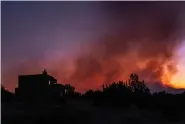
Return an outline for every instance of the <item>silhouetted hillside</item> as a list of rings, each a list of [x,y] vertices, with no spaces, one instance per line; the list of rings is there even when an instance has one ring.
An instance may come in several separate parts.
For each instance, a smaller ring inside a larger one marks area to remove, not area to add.
[[[106,123],[128,123],[132,124],[139,123],[171,123],[169,122],[181,123],[185,122],[185,91],[179,94],[172,94],[165,91],[151,93],[149,89],[143,80],[139,80],[139,76],[136,74],[131,74],[129,80],[125,82],[122,81],[114,82],[111,84],[102,86],[102,90],[89,90],[83,94],[75,91],[75,87],[68,84],[66,85],[59,85],[55,84],[48,87],[53,89],[43,93],[52,92],[52,99],[45,99],[35,100],[31,99],[28,101],[29,97],[25,99],[20,100],[18,95],[14,95],[1,86],[2,106],[2,124],[10,124],[17,123],[21,124],[26,123],[32,123],[38,124],[43,123],[47,124],[60,122],[61,123]],[[31,98],[37,98],[33,93]],[[41,96],[45,96],[44,94]]]

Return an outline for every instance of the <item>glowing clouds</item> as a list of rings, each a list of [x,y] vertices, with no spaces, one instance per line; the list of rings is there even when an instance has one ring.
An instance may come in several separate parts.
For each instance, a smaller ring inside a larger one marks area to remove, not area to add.
[[[184,74],[184,60],[182,61],[183,56],[175,58],[177,49],[182,41],[185,33],[185,29],[183,26],[185,21],[184,15],[185,9],[184,4],[174,2],[164,3],[158,2],[154,3],[142,2],[109,2],[105,3],[99,2],[91,4],[87,2],[87,4],[52,4],[52,9],[48,9],[48,6],[41,5],[45,8],[40,7],[40,5],[36,5],[38,8],[30,6],[32,8],[24,12],[25,16],[19,18],[22,20],[27,19],[29,14],[30,19],[29,23],[30,28],[25,28],[29,24],[19,23],[22,25],[16,25],[19,24],[8,20],[15,20],[13,19],[8,19],[2,22],[9,22],[4,27],[5,31],[12,31],[12,24],[17,27],[21,27],[21,29],[11,33],[15,35],[5,35],[7,40],[3,40],[7,53],[3,56],[12,55],[4,63],[3,67],[9,60],[12,63],[6,65],[8,67],[7,72],[4,77],[4,82],[9,82],[9,85],[13,85],[13,81],[17,84],[17,76],[20,74],[30,74],[39,73],[43,68],[47,69],[50,74],[57,78],[59,83],[70,84],[76,87],[78,91],[83,91],[89,89],[95,89],[100,88],[101,85],[111,83],[115,81],[128,79],[129,74],[133,72],[138,74],[141,79],[145,80],[148,85],[155,84],[156,82],[165,85],[175,87],[185,87],[183,82],[185,80],[182,74]],[[22,37],[25,32],[28,32],[29,39]],[[24,15],[16,12],[16,20],[18,15]],[[12,54],[12,48],[16,49],[14,50],[16,54]],[[5,14],[3,15],[14,15],[14,11],[10,14]],[[24,63],[20,62],[20,60],[25,59]],[[27,8],[22,6],[24,11]],[[8,7],[8,11],[13,10]],[[16,62],[11,61],[15,58]],[[35,9],[35,13],[31,12]],[[8,46],[16,46],[18,47],[10,47]],[[15,42],[8,42],[10,41],[17,41]],[[30,44],[28,45],[22,46],[25,44]],[[10,67],[12,64],[13,68]],[[180,52],[181,54],[185,52]]]
[[[177,72],[175,74],[171,75],[171,78],[169,82],[172,87],[177,88],[185,88],[185,54],[184,56],[185,50],[185,43],[184,41],[182,45],[181,43],[181,47],[177,50],[176,57],[175,55],[174,59],[177,59],[177,66],[176,64],[177,68]]]

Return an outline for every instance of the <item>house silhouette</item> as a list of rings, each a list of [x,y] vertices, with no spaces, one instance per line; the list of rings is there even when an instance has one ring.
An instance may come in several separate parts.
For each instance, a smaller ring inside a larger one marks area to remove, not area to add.
[[[55,100],[61,98],[64,94],[64,86],[61,84],[57,84],[57,80],[52,76],[48,75],[47,71],[45,69],[41,74],[27,75],[20,75],[18,78],[18,86],[19,87],[15,88],[15,94],[17,97],[18,98],[22,100],[35,101],[45,101],[50,100],[48,101]]]

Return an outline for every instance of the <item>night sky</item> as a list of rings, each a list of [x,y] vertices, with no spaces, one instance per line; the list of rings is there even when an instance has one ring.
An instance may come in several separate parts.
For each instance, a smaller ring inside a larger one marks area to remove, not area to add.
[[[170,90],[185,88],[185,77],[182,75],[185,74],[185,46],[185,2],[1,2],[1,27],[2,37],[1,41],[2,51],[2,83],[12,92],[18,83],[18,75],[23,74],[34,74],[41,73],[44,68],[52,75],[57,78],[59,83],[69,83],[76,87],[78,91],[84,91],[88,89],[93,89],[100,88],[102,84],[107,84],[119,80],[126,80],[131,72],[135,72],[139,74],[140,78],[145,80],[148,86],[154,91],[158,91],[164,88]]]

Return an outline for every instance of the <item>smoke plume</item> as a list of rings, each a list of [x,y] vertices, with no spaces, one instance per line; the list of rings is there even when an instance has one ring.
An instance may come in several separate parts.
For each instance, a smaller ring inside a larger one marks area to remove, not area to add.
[[[85,50],[82,49],[80,54],[67,60],[67,62],[63,59],[57,63],[53,63],[52,67],[48,69],[48,72],[55,76],[62,83],[69,83],[75,86],[79,92],[89,89],[93,89],[100,88],[102,84],[107,84],[119,80],[127,80],[130,73],[134,72],[138,74],[140,78],[145,80],[147,84],[155,89],[154,85],[157,83],[163,86],[173,87],[170,83],[170,77],[179,71],[176,66],[176,59],[174,59],[175,53],[183,40],[183,35],[185,32],[185,8],[184,3],[178,2],[98,2],[101,6],[101,13],[102,17],[105,21],[107,32],[101,35],[100,39],[93,41],[88,45],[82,45]],[[20,67],[24,70],[29,70],[29,67],[24,68]]]
[[[130,73],[134,72],[138,73],[140,77],[150,84],[159,82],[163,85],[170,86],[170,80],[171,76],[177,72],[176,61],[173,57],[180,44],[182,41],[184,30],[183,24],[181,20],[183,19],[183,10],[182,5],[175,3],[159,3],[142,3],[144,4],[138,3],[134,4],[130,3],[112,4],[107,4],[105,9],[109,10],[108,15],[105,17],[110,20],[116,20],[110,23],[116,27],[108,33],[103,36],[90,47],[89,51],[85,51],[84,55],[79,56],[74,62],[74,69],[69,78],[64,82],[73,82],[82,88],[82,87],[87,88],[87,87],[94,88],[100,87],[103,84],[111,83],[112,81],[121,80],[126,80]],[[117,24],[113,22],[117,22],[119,20]],[[120,25],[117,28],[116,25]]]

